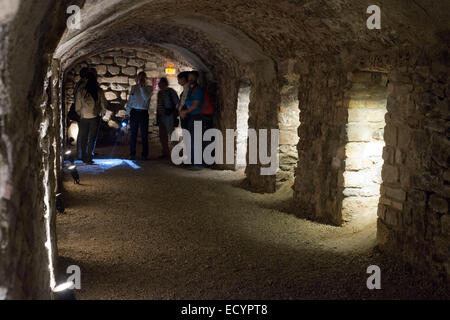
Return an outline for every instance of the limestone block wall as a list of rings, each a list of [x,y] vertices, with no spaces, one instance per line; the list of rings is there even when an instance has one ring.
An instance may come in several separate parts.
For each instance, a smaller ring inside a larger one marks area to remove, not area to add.
[[[388,76],[371,72],[346,72],[355,66],[350,63],[341,70],[332,63],[320,63],[306,64],[299,61],[297,67],[302,75],[300,82],[300,99],[301,117],[299,151],[299,160],[294,188],[295,211],[299,216],[338,225],[355,218],[358,214],[372,212],[379,196],[378,211],[378,241],[381,249],[411,264],[413,268],[432,273],[434,278],[450,278],[450,229],[449,225],[450,173],[450,141],[449,130],[450,112],[448,74],[450,69],[447,48],[391,52]],[[383,162],[381,180],[379,174],[382,160]],[[380,194],[376,192],[381,181]],[[383,157],[379,157],[381,148]]]
[[[105,95],[111,106],[111,110],[116,111],[123,109],[128,100],[131,87],[136,84],[136,77],[139,72],[143,71],[147,72],[148,82],[150,85],[162,77],[167,77],[169,81],[169,86],[176,90],[180,95],[182,88],[178,85],[177,76],[179,72],[193,70],[192,66],[185,62],[179,61],[175,61],[138,49],[114,49],[98,54],[78,63],[67,72],[65,83],[65,103],[67,111],[72,104],[75,85],[80,80],[79,75],[81,68],[85,67],[97,69],[99,85],[105,91]],[[154,94],[151,101],[150,112],[151,125],[156,119],[157,90],[154,90]],[[176,75],[166,75],[166,69],[166,68],[176,68]]]
[[[353,85],[346,98],[348,105],[347,143],[345,147],[345,163],[339,184],[343,188],[342,213],[343,222],[348,222],[355,219],[371,221],[376,219],[380,194],[380,186],[382,182],[381,175],[383,164],[384,133],[387,97],[387,75],[382,73],[366,72],[357,72],[350,75]]]
[[[413,55],[403,55],[409,58],[404,59],[390,73],[389,95],[387,104],[388,114],[386,118],[385,140],[386,144],[383,156],[385,163],[382,173],[383,182],[379,209],[378,232],[378,239],[382,248],[409,261],[413,267],[438,276],[446,276],[450,280],[450,215],[449,210],[450,188],[450,129],[449,70],[448,47],[429,53],[419,51]]]

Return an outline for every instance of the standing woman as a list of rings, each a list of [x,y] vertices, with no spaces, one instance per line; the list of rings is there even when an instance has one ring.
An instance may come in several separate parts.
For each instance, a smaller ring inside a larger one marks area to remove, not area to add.
[[[162,158],[170,158],[169,138],[172,134],[175,129],[175,123],[178,115],[177,112],[177,106],[180,102],[178,95],[174,89],[169,88],[169,84],[167,78],[160,78],[159,85],[160,91],[158,92],[157,105],[157,119],[159,127],[160,142],[162,146],[163,152]]]
[[[87,82],[84,88],[80,88],[77,94],[76,105],[76,111],[81,119],[79,127],[79,131],[78,138],[80,145],[82,156],[82,160],[87,164],[94,164],[93,159],[93,152],[99,124],[98,117],[104,115],[106,104],[106,99],[103,91],[98,84],[95,74],[90,72],[87,78]]]

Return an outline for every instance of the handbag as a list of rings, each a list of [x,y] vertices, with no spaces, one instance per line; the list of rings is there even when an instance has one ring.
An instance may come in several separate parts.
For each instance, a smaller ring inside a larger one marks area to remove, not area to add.
[[[81,120],[81,118],[75,110],[75,104],[72,104],[70,108],[70,110],[68,114],[68,119],[72,121],[78,122],[78,124]]]

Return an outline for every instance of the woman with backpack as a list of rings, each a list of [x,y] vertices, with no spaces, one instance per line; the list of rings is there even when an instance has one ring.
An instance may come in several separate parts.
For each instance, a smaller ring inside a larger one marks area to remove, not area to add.
[[[100,87],[97,81],[96,75],[90,72],[87,77],[87,81],[85,86],[79,89],[77,93],[75,110],[80,117],[79,130],[78,138],[83,162],[87,164],[94,164],[93,159],[93,153],[99,125],[99,118],[104,114],[107,102],[104,92]]]
[[[159,85],[160,91],[158,92],[157,107],[157,120],[159,127],[159,131],[160,141],[163,149],[163,153],[162,158],[170,158],[169,138],[172,134],[175,129],[175,123],[178,116],[177,111],[177,107],[180,101],[177,93],[173,88],[169,88],[169,84],[167,78],[160,78]]]

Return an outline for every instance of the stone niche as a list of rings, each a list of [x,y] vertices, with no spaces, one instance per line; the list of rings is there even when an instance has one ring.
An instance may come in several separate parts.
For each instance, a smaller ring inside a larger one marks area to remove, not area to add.
[[[117,112],[125,108],[129,95],[132,86],[136,84],[136,78],[138,73],[142,71],[146,72],[149,79],[148,83],[154,85],[156,89],[156,80],[162,77],[167,77],[169,81],[169,86],[176,90],[180,95],[182,91],[182,87],[178,85],[177,76],[179,72],[192,70],[192,66],[183,61],[176,61],[170,60],[159,55],[153,54],[140,49],[113,49],[90,57],[74,66],[67,72],[65,80],[65,102],[66,110],[69,110],[74,100],[74,90],[76,83],[80,80],[79,73],[83,67],[93,68],[97,70],[99,84],[104,91],[111,111]],[[156,120],[157,94],[156,90],[154,90],[150,108],[150,125],[154,124]],[[166,68],[172,68],[176,69],[176,74],[172,75],[166,75]]]
[[[346,128],[347,143],[345,149],[344,171],[339,175],[340,179],[339,184],[343,194],[342,207],[342,218],[345,223],[356,219],[360,220],[375,221],[377,217],[377,213],[380,194],[380,186],[382,182],[381,174],[384,162],[383,157],[385,120],[387,100],[387,75],[382,73],[364,72],[352,73],[352,87],[345,98],[348,105],[348,122]]]

